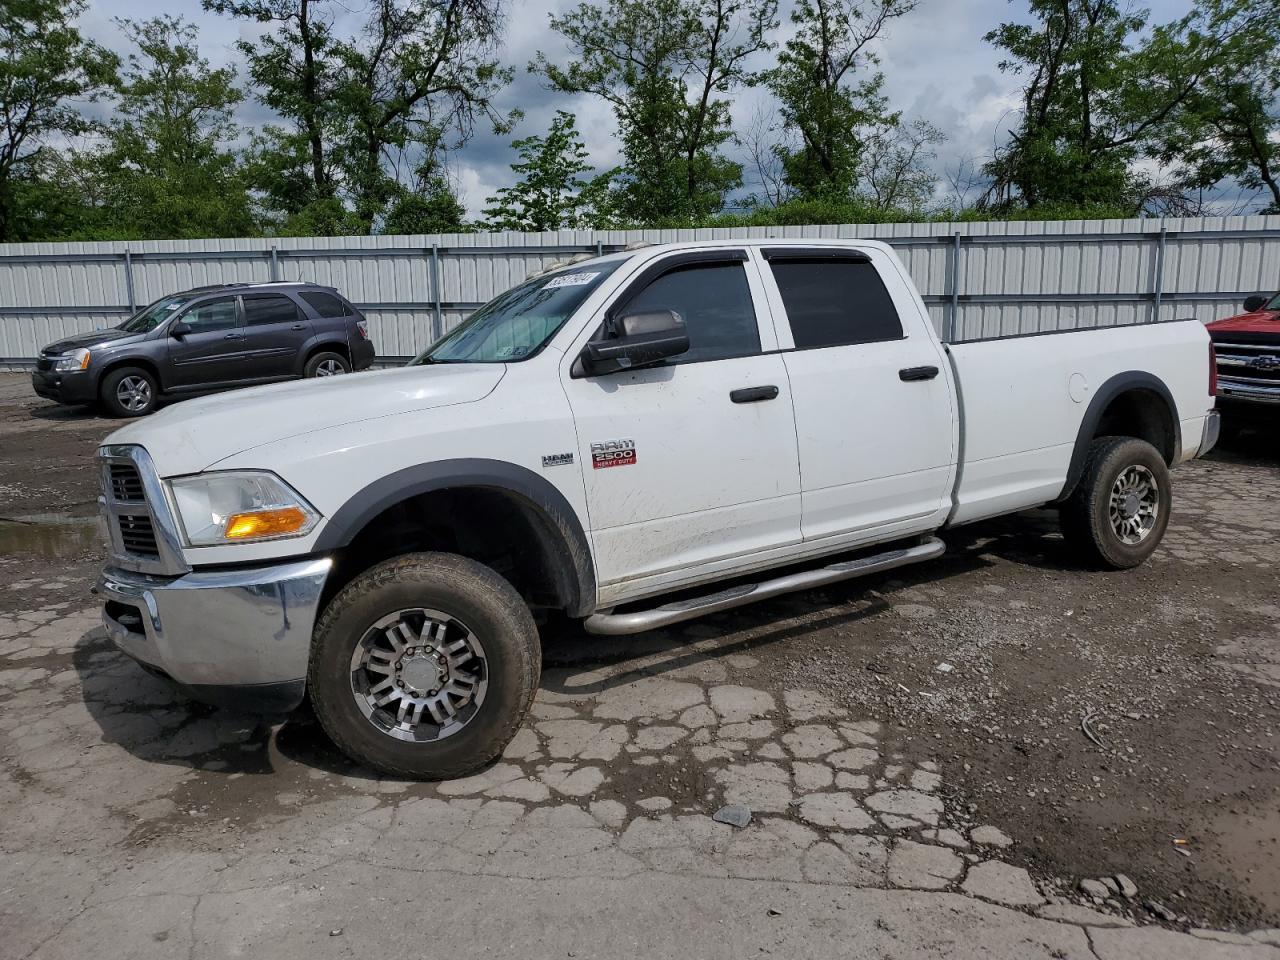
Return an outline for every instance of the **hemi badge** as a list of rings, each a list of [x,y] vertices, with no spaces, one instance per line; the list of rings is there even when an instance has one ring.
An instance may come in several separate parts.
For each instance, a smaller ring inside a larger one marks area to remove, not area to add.
[[[598,469],[636,464],[636,447],[632,439],[595,442],[591,444],[593,468]]]
[[[574,455],[571,451],[566,453],[562,453],[542,456],[542,466],[545,468],[572,464],[574,461]]]

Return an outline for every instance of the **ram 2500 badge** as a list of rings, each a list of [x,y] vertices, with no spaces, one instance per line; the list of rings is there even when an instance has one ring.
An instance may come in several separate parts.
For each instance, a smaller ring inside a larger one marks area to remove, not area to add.
[[[289,711],[308,693],[326,732],[353,758],[393,774],[429,778],[461,776],[494,759],[516,732],[534,695],[540,671],[539,621],[550,610],[580,619],[595,634],[632,634],[771,596],[938,557],[948,527],[1028,508],[1056,504],[1064,533],[1089,564],[1116,569],[1138,565],[1156,549],[1170,520],[1170,468],[1211,448],[1217,434],[1209,337],[1194,320],[942,345],[919,295],[890,248],[871,241],[768,241],[672,243],[597,258],[530,279],[494,299],[404,368],[345,377],[319,387],[308,382],[257,388],[178,405],[111,435],[100,452],[111,559],[101,578],[105,623],[120,649],[207,700],[265,711]]]

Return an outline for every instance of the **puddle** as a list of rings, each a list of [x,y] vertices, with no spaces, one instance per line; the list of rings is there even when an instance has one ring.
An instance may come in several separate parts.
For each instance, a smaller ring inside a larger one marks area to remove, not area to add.
[[[0,519],[0,555],[7,556],[20,555],[33,556],[49,560],[72,559],[101,555],[104,551],[105,535],[101,520],[96,516],[70,516],[58,514],[42,514],[21,517]]]

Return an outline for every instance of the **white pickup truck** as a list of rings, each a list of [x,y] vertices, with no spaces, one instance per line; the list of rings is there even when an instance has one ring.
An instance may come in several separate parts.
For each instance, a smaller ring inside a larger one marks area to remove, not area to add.
[[[947,527],[1047,504],[1059,506],[1064,534],[1091,564],[1123,569],[1144,561],[1160,542],[1171,514],[1170,467],[1208,451],[1217,437],[1209,337],[1193,320],[942,345],[911,281],[891,249],[876,242],[753,240],[665,244],[604,256],[536,276],[497,297],[404,368],[273,386],[182,403],[112,434],[99,451],[111,556],[99,584],[109,634],[124,652],[204,699],[268,712],[292,710],[307,692],[326,731],[350,757],[392,774],[428,778],[462,776],[497,757],[522,722],[540,677],[539,619],[559,610],[602,635],[639,632],[775,595],[937,557]]]

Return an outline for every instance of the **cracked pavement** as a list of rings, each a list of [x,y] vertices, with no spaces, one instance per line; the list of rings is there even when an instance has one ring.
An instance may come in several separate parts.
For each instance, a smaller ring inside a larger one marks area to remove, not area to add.
[[[969,818],[950,809],[939,767],[885,750],[882,726],[808,689],[767,690],[734,680],[759,664],[704,626],[690,627],[677,642],[661,636],[616,643],[570,635],[550,645],[550,662],[531,717],[499,762],[470,779],[420,785],[381,778],[345,762],[304,718],[274,728],[191,704],[113,650],[98,626],[96,609],[63,600],[0,616],[0,754],[3,758],[0,908],[6,955],[14,958],[308,956],[519,952],[529,956],[742,956],[745,952],[880,957],[917,956],[1280,958],[1280,933],[1193,935],[1146,927],[1052,897],[1025,869],[1001,859],[1012,840],[994,825],[965,826]],[[743,830],[711,819],[725,803],[747,805],[754,816]],[[60,591],[62,583],[19,580],[8,589],[22,596]]]
[[[292,957],[515,954],[531,957],[700,957],[787,956],[1280,960],[1280,931],[1239,924],[1231,931],[1150,925],[1139,905],[1092,904],[1074,891],[1079,871],[1056,869],[1074,846],[1105,875],[1129,862],[1107,848],[1168,835],[1136,814],[1138,801],[1244,821],[1227,805],[1274,810],[1269,703],[1280,681],[1280,601],[1274,593],[1276,467],[1214,461],[1187,466],[1176,475],[1177,514],[1166,545],[1150,566],[1126,579],[1062,571],[1034,515],[955,532],[948,560],[904,574],[806,594],[636,638],[602,639],[560,622],[544,629],[546,667],[532,715],[499,762],[468,780],[426,785],[382,778],[347,761],[305,714],[276,725],[194,704],[111,648],[88,593],[99,550],[82,528],[20,530],[0,554],[0,913],[2,958]],[[30,412],[0,418],[0,491],[7,515],[87,514],[93,473],[81,464],[113,424],[23,402]],[[1206,781],[1231,779],[1209,763],[1218,752],[1240,762],[1257,789],[1227,802],[1158,792],[1147,768],[1178,767],[1135,733],[1150,722]],[[1183,728],[1207,716],[1240,729],[1241,752],[1213,740],[1192,754]],[[1110,751],[1095,750],[1078,731],[1078,701],[1096,706]],[[726,803],[751,808],[745,829],[711,818]],[[1144,658],[1133,637],[1157,624],[1158,658]],[[1144,899],[1163,875],[1130,869]],[[29,386],[0,377],[0,408]],[[1093,828],[1096,809],[1124,824],[1121,834]],[[1106,807],[1129,783],[1153,795]],[[1240,861],[1263,865],[1275,854],[1239,848]],[[1236,717],[1248,697],[1259,698],[1256,716]],[[1067,722],[1047,710],[1061,694]],[[1051,833],[1068,816],[1075,832]],[[1091,766],[1072,769],[1079,749]],[[944,656],[955,672],[934,671]]]

